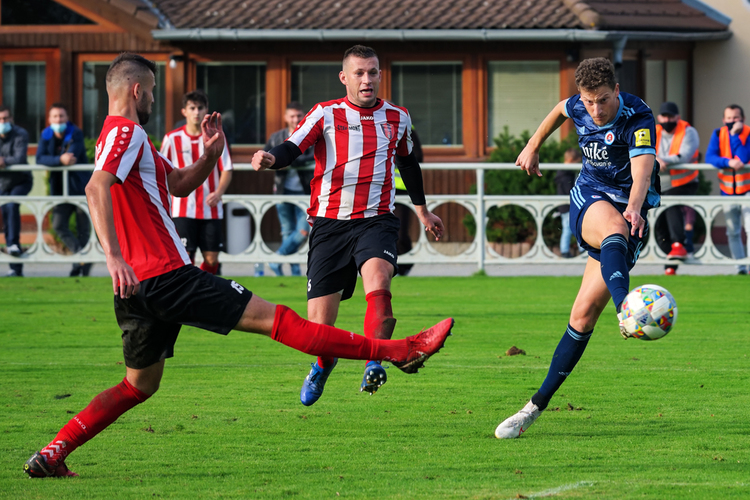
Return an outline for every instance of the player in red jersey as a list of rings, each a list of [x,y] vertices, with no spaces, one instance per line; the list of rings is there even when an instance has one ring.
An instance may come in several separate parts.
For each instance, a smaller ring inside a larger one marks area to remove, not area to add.
[[[158,390],[167,357],[171,357],[181,325],[187,324],[225,335],[233,329],[266,335],[281,343],[309,354],[357,359],[387,359],[407,373],[416,372],[426,359],[441,348],[453,325],[450,317],[428,330],[402,340],[388,341],[371,339],[325,325],[309,323],[285,306],[272,304],[253,294],[238,283],[220,278],[192,266],[169,215],[170,194],[183,197],[201,185],[222,154],[224,142],[220,116],[216,112],[203,118],[201,128],[204,153],[192,166],[177,169],[153,147],[142,127],[148,120],[152,108],[156,65],[139,55],[123,53],[112,62],[106,76],[109,110],[96,150],[96,168],[86,189],[92,219],[107,260],[107,267],[112,277],[116,317],[122,331],[126,375],[122,382],[98,395],[59,431],[53,441],[25,463],[24,470],[30,477],[75,476],[64,463],[67,456],[107,427],[128,410],[145,401]]]
[[[172,215],[177,231],[193,263],[197,248],[201,249],[204,260],[200,268],[216,276],[219,268],[218,256],[223,247],[223,233],[222,229],[223,207],[221,198],[226,191],[232,179],[232,162],[226,146],[215,167],[201,186],[186,197],[172,197]],[[201,140],[201,122],[208,112],[208,98],[203,91],[197,90],[183,95],[182,113],[186,120],[186,124],[166,134],[162,143],[161,152],[176,168],[184,168],[196,162],[203,153],[203,144]]]
[[[368,338],[390,339],[396,322],[392,313],[390,286],[397,267],[398,220],[393,214],[395,198],[394,167],[398,166],[418,217],[427,230],[439,240],[444,230],[443,222],[427,209],[419,164],[412,151],[411,120],[407,110],[377,98],[381,75],[378,56],[372,48],[356,45],[345,52],[339,79],[347,88],[347,97],[318,104],[307,114],[286,142],[268,152],[258,150],[252,161],[255,170],[285,168],[304,151],[314,145],[315,171],[311,186],[311,204],[308,214],[312,224],[309,242],[308,267],[308,320],[334,326],[340,302],[351,297],[356,284],[357,272],[361,273],[367,304],[363,331]],[[312,405],[321,397],[326,381],[337,361],[334,357],[319,357],[303,384],[300,397],[303,404]],[[386,381],[386,373],[377,357],[367,363],[360,390],[373,394]]]

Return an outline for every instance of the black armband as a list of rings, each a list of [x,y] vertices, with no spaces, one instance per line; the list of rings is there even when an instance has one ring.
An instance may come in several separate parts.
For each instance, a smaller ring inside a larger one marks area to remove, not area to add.
[[[395,163],[398,168],[407,191],[411,200],[414,205],[425,205],[426,201],[424,191],[422,175],[420,166],[413,152],[406,156],[395,155]]]
[[[273,148],[268,152],[275,157],[275,164],[268,168],[275,171],[288,166],[302,153],[297,145],[290,141],[286,141],[281,144]]]

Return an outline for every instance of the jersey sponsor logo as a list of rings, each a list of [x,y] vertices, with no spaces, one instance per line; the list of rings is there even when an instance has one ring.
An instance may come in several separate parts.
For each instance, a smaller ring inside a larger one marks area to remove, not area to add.
[[[635,146],[637,147],[648,146],[652,146],[651,142],[650,131],[649,129],[640,129],[634,132],[635,138]]]
[[[382,129],[385,137],[390,141],[391,140],[395,137],[395,128],[392,124],[388,123],[384,123],[380,125]]]
[[[609,159],[608,151],[606,147],[601,147],[598,142],[593,142],[586,146],[582,147],[583,154],[589,159],[598,161],[607,160]]]
[[[360,121],[374,121],[374,116],[372,115],[360,115]]]
[[[610,145],[614,142],[615,136],[613,132],[611,131],[610,131],[605,134],[604,141],[606,145]]]
[[[233,289],[234,289],[240,294],[242,294],[245,289],[244,287],[235,281],[231,281],[231,285]]]
[[[347,130],[360,132],[360,129],[361,125],[357,124],[356,125],[352,124],[348,124],[348,126],[346,125],[337,125],[336,128],[339,131],[346,132]]]

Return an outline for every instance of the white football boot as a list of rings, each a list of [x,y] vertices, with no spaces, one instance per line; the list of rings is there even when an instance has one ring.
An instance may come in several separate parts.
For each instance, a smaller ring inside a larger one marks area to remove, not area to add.
[[[623,313],[621,312],[617,314],[620,332],[623,338],[627,340],[633,336],[629,333],[623,320]],[[635,323],[635,320],[632,318],[628,318],[629,323]]]
[[[495,436],[499,439],[506,439],[517,438],[529,428],[541,414],[541,410],[535,405],[530,400],[519,412],[505,420],[495,429]]]

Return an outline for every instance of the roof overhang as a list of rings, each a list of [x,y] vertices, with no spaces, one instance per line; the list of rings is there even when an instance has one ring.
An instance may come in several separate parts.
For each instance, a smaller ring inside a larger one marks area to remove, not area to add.
[[[596,42],[616,40],[625,37],[630,41],[682,41],[687,42],[721,40],[726,40],[732,36],[731,31],[689,32],[638,31],[563,29],[507,29],[445,30],[435,29],[413,30],[386,29],[380,30],[354,30],[300,29],[296,30],[234,29],[163,29],[151,31],[155,40],[171,41],[350,41],[354,40],[371,41],[476,41],[481,42],[504,41],[539,42]]]

